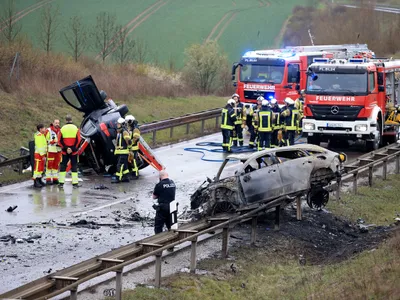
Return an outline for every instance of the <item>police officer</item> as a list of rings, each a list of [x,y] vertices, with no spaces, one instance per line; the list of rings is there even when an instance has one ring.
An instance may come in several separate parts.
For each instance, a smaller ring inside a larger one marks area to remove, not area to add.
[[[271,145],[272,123],[272,112],[270,107],[268,101],[264,99],[262,102],[261,110],[258,113],[258,131],[259,135],[258,148],[259,151],[265,149],[269,149]]]
[[[154,189],[153,195],[153,199],[157,199],[157,204],[154,204],[153,207],[156,211],[155,222],[155,226],[154,228],[155,234],[161,233],[165,224],[168,230],[172,229],[171,228],[170,203],[175,200],[176,186],[173,180],[169,179],[168,173],[163,169],[159,174],[159,183],[157,183]]]
[[[130,166],[130,171],[132,175],[132,178],[135,180],[139,178],[139,172],[137,164],[138,154],[139,148],[140,132],[137,120],[135,118],[133,115],[129,115],[125,117],[125,121],[127,122],[127,126],[130,134],[130,138],[132,142],[130,147],[128,147],[130,151],[130,153],[128,159]]]
[[[243,123],[248,129],[249,134],[250,132],[249,147],[250,149],[254,148],[255,144],[255,140],[256,136],[254,126],[253,119],[254,121],[254,109],[252,104],[248,104],[248,103],[244,105],[243,114]]]
[[[128,131],[125,126],[125,119],[119,118],[117,121],[117,132],[116,147],[114,153],[117,157],[117,164],[116,177],[112,179],[112,183],[129,182],[128,173],[129,175],[128,160],[129,152],[129,148],[131,145],[131,140],[130,135]]]
[[[235,100],[231,99],[229,99],[226,106],[222,109],[221,118],[221,128],[223,139],[222,147],[224,151],[231,152],[231,148],[233,133],[234,126],[236,119],[236,114],[234,111],[233,107],[235,104]]]
[[[270,102],[271,106],[271,110],[273,114],[273,130],[271,140],[271,146],[274,147],[279,147],[279,143],[278,136],[280,136],[279,131],[283,130],[282,129],[281,118],[280,119],[281,110],[275,98],[272,98]]]
[[[281,113],[281,118],[283,118],[284,130],[284,143],[289,146],[290,145],[294,145],[294,141],[296,132],[298,129],[298,125],[299,111],[294,107],[295,101],[290,98],[286,98],[285,101],[286,105],[286,109]]]
[[[235,100],[234,110],[236,114],[236,120],[234,124],[233,139],[233,146],[238,146],[238,142],[240,146],[243,146],[243,105],[239,100],[239,95],[237,94],[233,94],[231,99]]]

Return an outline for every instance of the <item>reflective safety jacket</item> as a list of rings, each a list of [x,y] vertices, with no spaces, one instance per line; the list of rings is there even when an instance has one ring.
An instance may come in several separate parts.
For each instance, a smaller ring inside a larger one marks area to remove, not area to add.
[[[254,112],[253,105],[249,104],[249,106],[247,109],[245,105],[243,109],[243,124],[247,124],[248,126],[252,124]]]
[[[300,119],[303,115],[303,102],[300,100],[302,100],[301,98],[297,98],[295,101],[294,107],[299,111],[299,113]]]
[[[73,152],[71,154],[76,155],[81,139],[79,129],[75,125],[71,123],[68,123],[62,127],[58,134],[58,140],[59,140],[58,144],[61,148],[63,154],[67,154],[66,153],[67,148],[71,148]]]
[[[243,104],[239,102],[235,105],[234,110],[236,114],[236,118],[235,125],[241,125],[243,121]]]
[[[226,107],[222,109],[221,118],[221,129],[224,129],[233,130],[235,122],[236,122],[236,115],[231,105],[227,104]]]
[[[55,128],[52,124],[49,128],[47,128],[46,138],[48,146],[48,152],[51,153],[56,153],[61,151],[61,149],[58,145],[58,133],[60,130],[59,128]]]
[[[263,106],[261,110],[261,111],[258,112],[258,131],[261,132],[271,132],[272,130],[272,112],[270,108],[266,106]]]
[[[277,104],[276,106],[275,106],[271,108],[273,115],[273,130],[277,130],[282,128],[281,117],[281,110]]]
[[[253,120],[253,125],[256,130],[257,130],[259,124],[258,119],[258,113],[261,109],[261,105],[256,105],[253,109],[254,112],[253,117],[254,115]]]
[[[140,130],[136,127],[134,127],[131,132],[130,134],[130,138],[132,142],[131,146],[127,147],[131,150],[134,151],[138,151],[139,149],[139,148]]]
[[[36,132],[34,136],[35,152],[36,153],[43,156],[44,155],[47,153],[47,141],[45,135],[39,132],[39,131],[37,132]]]
[[[118,133],[117,136],[116,143],[116,147],[114,153],[116,155],[125,154],[129,154],[129,149],[131,142],[130,135],[128,131],[126,130],[122,130],[122,132]]]
[[[285,127],[286,130],[297,130],[298,128],[299,112],[293,105],[289,105],[291,106],[288,106],[286,110],[284,110],[281,114],[282,119],[283,117],[283,123]]]

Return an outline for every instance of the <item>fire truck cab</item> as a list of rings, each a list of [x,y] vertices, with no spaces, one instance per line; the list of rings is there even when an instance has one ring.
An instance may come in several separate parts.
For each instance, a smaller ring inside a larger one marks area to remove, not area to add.
[[[314,59],[314,63],[310,65],[307,72],[306,97],[304,108],[303,135],[307,137],[308,143],[317,144],[333,139],[352,140],[364,140],[368,151],[373,150],[384,144],[396,142],[399,138],[398,122],[387,123],[389,113],[397,112],[400,94],[399,80],[400,74],[400,60],[369,58],[337,59],[330,59],[326,58]]]
[[[309,65],[312,64],[315,58],[332,57],[338,58],[348,56],[349,52],[353,54],[363,51],[369,51],[367,44],[347,44],[343,45],[331,45],[288,47],[281,49],[248,51],[244,54],[239,62],[234,64],[232,70],[232,75],[233,85],[236,86],[236,93],[239,95],[242,102],[251,103],[256,103],[256,100],[260,95],[267,99],[277,98],[279,104],[283,104],[286,97],[290,97],[294,100],[298,98],[299,90],[305,89],[307,78],[306,72]]]

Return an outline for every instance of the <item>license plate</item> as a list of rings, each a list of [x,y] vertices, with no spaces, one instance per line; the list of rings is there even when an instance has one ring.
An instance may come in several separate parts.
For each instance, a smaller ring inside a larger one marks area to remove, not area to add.
[[[343,127],[343,124],[339,123],[327,123],[327,127]]]

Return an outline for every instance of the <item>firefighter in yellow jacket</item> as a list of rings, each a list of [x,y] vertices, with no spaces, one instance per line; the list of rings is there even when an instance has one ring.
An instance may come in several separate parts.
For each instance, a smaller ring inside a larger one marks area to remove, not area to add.
[[[291,98],[287,98],[285,99],[286,107],[282,113],[281,112],[281,117],[283,122],[284,128],[284,142],[287,146],[292,145],[294,145],[295,135],[298,128],[299,111],[294,107],[295,102]]]
[[[129,174],[128,160],[129,152],[129,148],[131,145],[131,140],[129,132],[125,126],[125,121],[122,117],[117,120],[117,134],[116,145],[114,153],[117,157],[117,164],[116,177],[112,179],[112,183],[129,182],[128,174]]]
[[[37,131],[34,136],[34,143],[35,147],[34,158],[33,177],[34,183],[34,187],[39,188],[43,187],[45,185],[42,179],[42,173],[43,175],[46,159],[47,149],[46,130],[45,126],[42,124],[37,124]]]
[[[132,175],[132,179],[136,180],[137,179],[139,178],[139,170],[137,164],[139,147],[140,133],[139,127],[137,121],[133,115],[129,115],[125,117],[126,124],[127,122],[128,129],[130,133],[130,137],[132,142],[130,147],[129,148],[130,151],[128,159],[129,164],[130,168],[130,172]]]

